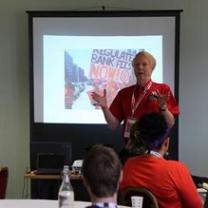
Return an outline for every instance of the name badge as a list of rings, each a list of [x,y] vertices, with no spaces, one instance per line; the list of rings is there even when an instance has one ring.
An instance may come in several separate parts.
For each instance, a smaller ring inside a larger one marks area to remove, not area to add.
[[[126,138],[130,138],[130,132],[132,125],[138,120],[135,118],[130,117],[132,118],[128,118],[125,125],[124,136]]]

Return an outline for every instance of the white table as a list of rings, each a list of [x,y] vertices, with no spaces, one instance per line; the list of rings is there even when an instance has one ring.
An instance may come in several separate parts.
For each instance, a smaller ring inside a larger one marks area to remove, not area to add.
[[[58,201],[56,200],[43,200],[19,199],[4,199],[0,200],[0,208],[58,208]],[[75,201],[74,206],[75,204],[74,208],[85,208],[85,207],[90,205],[91,203],[89,202]],[[120,208],[126,208],[128,207],[122,206],[117,206]]]

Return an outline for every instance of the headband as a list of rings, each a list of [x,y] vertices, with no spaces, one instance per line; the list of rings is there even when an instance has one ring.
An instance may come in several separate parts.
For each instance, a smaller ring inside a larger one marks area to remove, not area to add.
[[[168,136],[170,131],[170,128],[167,128],[165,132],[159,137],[155,139],[154,140],[154,141],[148,144],[147,143],[148,150],[153,150],[151,149],[157,148],[161,145]]]

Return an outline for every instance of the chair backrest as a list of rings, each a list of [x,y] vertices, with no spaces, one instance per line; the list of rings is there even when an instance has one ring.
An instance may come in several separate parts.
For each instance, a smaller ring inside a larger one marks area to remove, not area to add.
[[[159,208],[158,202],[156,198],[152,192],[147,189],[144,188],[128,187],[120,194],[120,204],[124,205],[125,206],[131,206],[131,196],[142,196],[143,198],[143,208]]]
[[[0,199],[5,199],[6,193],[7,184],[8,178],[8,167],[3,167],[1,168],[0,166]]]

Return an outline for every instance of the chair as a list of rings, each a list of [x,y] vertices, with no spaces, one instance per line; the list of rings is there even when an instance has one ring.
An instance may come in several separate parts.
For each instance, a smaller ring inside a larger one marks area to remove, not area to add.
[[[149,190],[144,188],[128,187],[121,193],[120,194],[119,199],[119,203],[125,206],[130,206],[131,208],[131,196],[143,196],[143,208],[159,208],[158,202],[155,196]]]
[[[199,176],[193,175],[192,174],[192,178],[197,188],[201,188],[202,187],[202,183],[204,182],[208,183],[208,177]]]
[[[8,167],[0,167],[0,199],[5,199],[7,185],[8,177]]]

